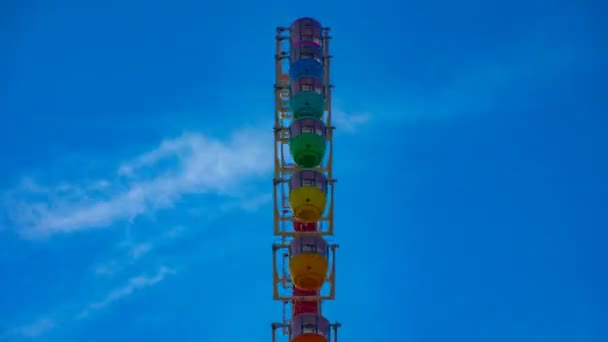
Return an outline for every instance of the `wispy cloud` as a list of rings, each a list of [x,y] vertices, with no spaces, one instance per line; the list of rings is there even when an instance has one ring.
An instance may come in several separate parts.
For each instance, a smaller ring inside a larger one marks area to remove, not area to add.
[[[533,35],[494,51],[489,51],[468,55],[465,61],[459,59],[452,61],[443,58],[436,59],[430,58],[425,68],[431,69],[446,70],[440,75],[431,72],[426,79],[427,86],[421,87],[404,79],[403,86],[397,94],[392,90],[386,90],[392,94],[389,107],[380,104],[373,118],[378,117],[380,121],[391,122],[399,124],[415,124],[450,120],[465,115],[493,112],[498,108],[503,108],[507,104],[513,110],[526,103],[527,98],[537,89],[551,85],[555,80],[585,62],[575,46],[565,44],[560,47],[547,45],[542,38]]]
[[[151,243],[141,243],[134,245],[131,249],[130,254],[133,259],[138,259],[142,257],[151,251],[153,247]]]
[[[53,234],[80,231],[110,225],[118,221],[128,221],[146,213],[173,206],[183,195],[209,193],[244,197],[239,187],[245,179],[264,175],[272,169],[272,155],[267,151],[271,143],[272,135],[262,130],[247,129],[236,132],[227,143],[195,133],[187,133],[177,138],[163,141],[159,147],[118,166],[116,175],[84,184],[66,182],[52,187],[43,186],[30,179],[24,180],[20,187],[9,192],[6,197],[5,206],[12,221],[23,236],[30,238],[46,237]]]
[[[113,261],[107,262],[104,263],[96,266],[94,270],[96,275],[99,276],[111,276],[113,275],[123,267],[118,262],[114,260]]]
[[[42,318],[38,320],[33,322],[13,329],[1,335],[0,336],[0,340],[14,339],[15,337],[20,338],[34,338],[44,334],[55,327],[56,323],[53,319],[49,318]]]
[[[156,285],[165,279],[168,275],[175,274],[175,271],[165,266],[161,266],[155,275],[151,276],[141,275],[132,278],[123,286],[113,290],[105,296],[102,300],[93,302],[87,305],[87,306],[82,312],[77,315],[79,319],[88,317],[92,312],[100,310],[115,302],[120,300],[132,294],[136,291]]]
[[[97,311],[104,309],[116,302],[125,299],[138,291],[157,285],[171,275],[176,274],[175,270],[166,266],[161,266],[154,275],[149,275],[142,274],[130,278],[125,284],[110,291],[100,300],[92,301],[87,304],[78,311],[77,314],[67,315],[64,314],[62,318],[57,315],[44,317],[27,324],[22,325],[0,334],[0,340],[29,339],[39,337],[64,324],[88,318]]]
[[[367,124],[370,120],[372,116],[368,113],[348,113],[338,109],[332,112],[332,126],[335,126],[338,132],[344,132],[352,134],[357,132],[361,125]]]
[[[95,275],[101,277],[112,277],[126,270],[140,262],[144,261],[145,257],[150,255],[154,255],[153,251],[159,247],[166,246],[176,242],[184,238],[184,234],[186,229],[182,226],[175,226],[153,236],[148,236],[146,240],[134,241],[129,238],[120,242],[115,247],[116,253],[113,253],[113,256],[95,265],[93,269]]]

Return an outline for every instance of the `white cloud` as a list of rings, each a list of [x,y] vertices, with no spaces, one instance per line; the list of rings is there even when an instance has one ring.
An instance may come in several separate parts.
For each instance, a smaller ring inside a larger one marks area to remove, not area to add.
[[[101,179],[86,185],[65,183],[52,187],[44,187],[27,178],[18,189],[8,193],[8,208],[10,217],[23,236],[31,238],[46,237],[53,234],[85,230],[109,225],[121,220],[132,220],[140,215],[173,206],[183,195],[208,193],[244,197],[239,187],[246,178],[268,175],[272,168],[272,134],[268,131],[248,129],[236,132],[227,143],[194,133],[187,133],[177,138],[163,141],[158,148],[147,152],[120,166],[113,180]],[[173,161],[170,168],[163,169],[164,161]]]
[[[42,319],[30,325],[28,325],[20,328],[21,335],[25,337],[35,337],[40,335],[55,327],[55,322],[50,319]]]
[[[336,127],[337,132],[343,131],[347,133],[356,133],[359,127],[369,122],[372,116],[368,113],[347,113],[341,110],[334,110],[332,113],[332,121],[331,125]]]
[[[262,194],[258,196],[252,197],[251,197],[240,202],[240,207],[248,211],[255,211],[259,209],[261,207],[271,202],[273,198],[271,193],[267,193],[266,194]]]
[[[141,243],[132,247],[130,251],[130,254],[133,259],[138,259],[142,257],[151,251],[153,247],[151,243]]]
[[[116,261],[111,261],[113,262],[109,262],[96,266],[95,269],[95,274],[98,276],[110,276],[114,274],[120,270],[121,268]]]
[[[58,323],[66,323],[69,321],[84,319],[88,317],[95,312],[106,308],[115,302],[122,300],[138,291],[154,286],[166,279],[170,275],[176,274],[175,270],[165,266],[161,266],[153,276],[140,275],[130,278],[126,284],[111,291],[101,300],[91,302],[84,307],[76,316],[72,315],[64,316],[63,320],[59,321],[53,318],[42,318],[30,323],[9,330],[0,335],[0,340],[12,340],[16,338],[25,338],[29,339],[41,336],[60,325]]]
[[[127,270],[132,266],[143,261],[154,250],[161,246],[173,243],[185,238],[186,227],[181,226],[174,226],[167,230],[149,237],[144,241],[133,242],[129,236],[115,246],[116,254],[112,257],[97,264],[93,268],[93,273],[99,277],[112,277]],[[246,201],[242,206],[246,205]]]
[[[0,336],[0,340],[12,339],[16,337],[21,338],[34,338],[44,334],[55,327],[56,323],[53,319],[47,318],[43,318],[33,322],[13,329],[1,335]]]
[[[579,50],[566,44],[560,47],[548,46],[542,39],[534,35],[515,43],[506,45],[500,49],[471,54],[462,60],[456,59],[448,61],[443,57],[436,59],[430,58],[424,68],[444,70],[441,77],[432,72],[425,80],[426,86],[422,87],[408,80],[403,80],[402,88],[386,90],[391,95],[387,102],[374,104],[374,121],[392,124],[403,124],[412,125],[450,121],[460,117],[495,112],[497,108],[508,106],[510,111],[525,107],[530,96],[535,92],[535,88],[541,88],[550,85],[562,75],[577,68],[580,63],[587,63],[577,55]]]
[[[126,297],[132,294],[136,291],[144,289],[155,285],[161,282],[169,275],[175,274],[175,270],[162,265],[155,275],[151,276],[140,275],[132,278],[127,282],[127,284],[119,288],[113,290],[106,295],[104,299],[90,303],[76,318],[86,318],[93,312],[105,308],[109,305]]]

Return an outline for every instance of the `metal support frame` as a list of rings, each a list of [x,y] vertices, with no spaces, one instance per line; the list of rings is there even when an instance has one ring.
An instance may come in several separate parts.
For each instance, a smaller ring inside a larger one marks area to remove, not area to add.
[[[279,285],[282,285],[283,289],[287,289],[291,288],[291,280],[285,267],[280,274],[277,261],[277,253],[282,250],[289,249],[289,244],[273,244],[273,299],[281,301],[288,301],[297,300],[310,301],[333,300],[335,297],[335,285],[336,263],[336,249],[340,246],[336,244],[331,244],[328,246],[330,249],[330,270],[326,278],[325,282],[329,284],[330,286],[328,295],[323,295],[320,293],[316,296],[282,296],[279,290]],[[288,255],[286,257],[284,252],[283,258],[288,260]],[[286,262],[283,262],[283,266],[285,266]]]
[[[284,238],[309,234],[305,233],[298,233],[281,223],[295,221],[287,201],[288,192],[286,184],[291,174],[296,171],[301,170],[293,163],[288,163],[285,156],[285,148],[288,144],[288,131],[289,123],[292,117],[289,107],[290,92],[289,79],[289,74],[283,70],[283,61],[289,58],[289,51],[284,51],[281,45],[283,41],[290,38],[283,33],[290,32],[288,28],[278,27],[276,31],[275,76],[275,114],[274,133],[275,137],[274,152],[274,179],[273,183],[274,223],[274,235]],[[329,182],[328,187],[329,200],[326,214],[318,221],[327,223],[327,230],[322,230],[321,235],[333,235],[334,229],[333,225],[334,205],[334,186],[337,181],[333,177],[333,132],[335,128],[331,124],[332,115],[331,104],[331,91],[333,87],[330,82],[329,71],[331,57],[329,53],[329,28],[323,28],[323,38],[324,90],[326,104],[325,111],[325,124],[327,128],[328,155],[325,161],[318,170],[322,172],[327,172]]]
[[[316,222],[327,223],[327,230],[324,229],[317,232],[294,232],[292,226],[285,224],[295,221],[288,203],[288,188],[286,184],[286,180],[275,181],[273,193],[274,203],[274,236],[288,237],[310,235],[333,235],[334,231],[333,221],[334,211],[334,188],[335,180],[328,181],[328,208],[325,215]]]
[[[335,274],[336,270],[335,251],[339,246],[335,244],[330,244],[330,268],[326,280],[329,285],[329,295],[323,296],[320,289],[317,296],[282,296],[279,290],[279,283],[284,291],[288,291],[293,285],[287,269],[289,253],[282,253],[282,271],[279,275],[277,253],[289,248],[288,242],[293,238],[300,236],[331,236],[334,232],[333,218],[334,214],[334,187],[337,180],[333,178],[333,136],[335,128],[332,124],[331,94],[333,87],[330,81],[330,62],[332,57],[329,53],[330,28],[324,27],[322,33],[323,51],[325,110],[325,122],[328,148],[326,157],[322,164],[316,170],[327,174],[328,182],[328,206],[324,215],[319,221],[319,230],[315,232],[294,232],[291,222],[295,221],[288,202],[288,189],[287,185],[290,175],[302,169],[289,160],[284,154],[288,148],[289,138],[288,126],[293,118],[289,108],[290,94],[289,74],[283,68],[284,61],[289,58],[290,52],[282,49],[282,41],[289,39],[290,28],[278,27],[276,31],[275,74],[274,91],[275,95],[274,146],[273,214],[274,218],[274,235],[280,238],[280,243],[273,244],[273,299],[283,302],[284,310],[283,323],[272,323],[272,341],[276,342],[276,330],[282,328],[284,335],[288,335],[291,341],[290,320],[284,307],[295,300],[306,301],[318,301],[320,305],[323,300],[333,300],[335,296]],[[338,330],[341,323],[330,323],[329,342],[337,342]]]
[[[288,331],[289,338],[291,341],[291,326],[287,323],[271,323],[272,335],[272,342],[276,342],[276,330],[283,329]],[[338,330],[341,326],[340,322],[329,323],[330,332],[329,330],[329,342],[338,342]]]

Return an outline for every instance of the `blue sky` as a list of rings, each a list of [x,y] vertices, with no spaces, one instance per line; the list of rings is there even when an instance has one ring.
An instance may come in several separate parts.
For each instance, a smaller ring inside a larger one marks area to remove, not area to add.
[[[605,272],[607,233],[606,92],[606,8],[597,1],[513,1],[491,4],[487,1],[361,2],[310,2],[90,1],[8,1],[0,3],[0,202],[0,341],[270,341],[270,322],[281,319],[281,305],[271,300],[271,183],[274,28],[302,16],[314,16],[333,29],[333,76],[336,118],[336,240],[341,246],[338,252],[337,301],[325,305],[327,318],[342,322],[341,341],[608,341],[608,278]]]

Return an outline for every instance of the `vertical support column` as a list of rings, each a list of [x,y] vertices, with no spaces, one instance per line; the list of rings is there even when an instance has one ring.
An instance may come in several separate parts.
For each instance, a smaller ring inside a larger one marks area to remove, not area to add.
[[[329,48],[331,37],[329,34],[330,28],[323,28],[323,53],[324,75],[325,92],[326,100],[327,122],[329,128],[331,125],[331,89],[332,87],[330,77],[330,61],[332,57],[329,53]]]
[[[323,28],[323,55],[324,77],[326,109],[327,115],[326,121],[328,142],[328,159],[327,163],[328,177],[329,181],[333,181],[333,134],[334,128],[332,125],[332,91],[333,85],[331,84],[330,73],[331,56],[329,48],[331,37],[329,34],[330,28]],[[333,183],[331,187],[332,189],[332,202],[333,200]],[[329,225],[333,228],[333,222],[330,221]],[[333,234],[333,229],[331,230]],[[332,204],[331,208],[333,208]]]
[[[335,250],[338,245],[329,245],[331,258],[330,275],[323,281],[332,283],[328,296],[314,285],[315,290],[305,290],[294,286],[290,276],[302,279],[295,270],[292,276],[285,269],[289,262],[293,262],[290,267],[300,268],[296,262],[297,253],[292,259],[275,255],[278,249],[286,247],[291,239],[312,236],[333,235],[333,201],[334,197],[333,160],[332,93],[333,86],[330,79],[330,61],[332,57],[329,53],[330,29],[324,28],[313,18],[301,18],[289,28],[276,28],[275,77],[275,106],[274,145],[275,165],[273,191],[274,205],[274,234],[281,237],[281,245],[273,245],[273,276],[274,298],[283,304],[283,322],[272,324],[272,342],[277,342],[276,329],[283,329],[283,335],[287,335],[289,339],[304,335],[314,339],[316,334],[330,337],[328,342],[336,342],[338,323],[331,324],[321,315],[322,301],[334,299],[335,293]],[[292,221],[296,220],[290,213],[289,203],[285,201],[289,194],[284,189],[291,173],[313,165],[304,163],[286,165],[283,147],[290,142],[286,129],[295,116],[293,112],[298,113],[298,118],[310,117],[320,125],[319,119],[323,120],[327,129],[326,137],[327,145],[325,152],[327,158],[321,165],[315,164],[314,171],[326,174],[330,199],[327,217],[318,219],[315,230],[321,228],[320,223],[328,221],[329,231],[311,231],[295,225],[291,228]],[[290,88],[290,77],[283,68],[283,59],[289,58],[289,54],[283,51],[283,39],[290,39],[290,52],[294,54],[289,68],[295,78],[294,89]],[[316,93],[300,94],[307,91],[302,85],[314,87]],[[311,324],[322,330],[309,330]],[[286,36],[286,31],[293,35],[293,40]],[[304,302],[317,302],[305,307]],[[286,310],[290,302],[292,306],[290,310]],[[322,94],[324,104],[319,102]]]

